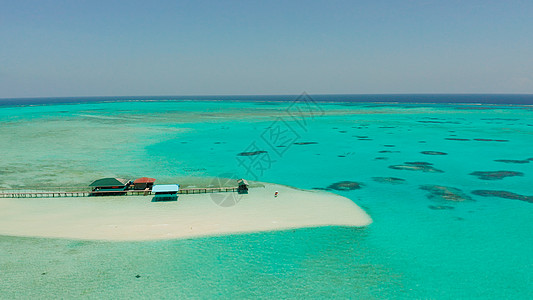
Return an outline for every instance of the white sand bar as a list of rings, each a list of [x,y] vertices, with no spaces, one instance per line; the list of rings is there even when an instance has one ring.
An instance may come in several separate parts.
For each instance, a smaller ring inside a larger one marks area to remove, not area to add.
[[[94,240],[144,240],[169,239],[291,229],[296,228],[327,226],[366,226],[372,222],[371,218],[351,200],[335,194],[321,191],[307,191],[274,184],[264,184],[265,187],[251,188],[248,195],[239,195],[235,193],[180,195],[178,201],[164,202],[151,202],[151,196],[82,197],[67,198],[0,198],[0,235],[46,237]],[[225,207],[215,204],[221,201],[226,205],[235,205]],[[275,191],[279,191],[278,197],[274,197]]]

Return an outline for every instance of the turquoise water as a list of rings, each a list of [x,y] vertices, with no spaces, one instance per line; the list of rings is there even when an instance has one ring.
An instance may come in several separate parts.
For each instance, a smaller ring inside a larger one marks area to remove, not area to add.
[[[378,298],[462,298],[525,299],[533,297],[532,221],[533,202],[497,197],[482,197],[471,193],[475,190],[498,190],[532,197],[533,161],[520,163],[499,162],[494,160],[526,160],[533,157],[533,110],[529,107],[491,106],[483,111],[477,106],[434,104],[321,104],[310,108],[300,104],[300,115],[289,103],[205,102],[129,102],[0,108],[0,132],[3,154],[0,164],[0,188],[27,188],[44,185],[81,186],[103,176],[156,177],[159,182],[193,182],[199,178],[230,175],[284,184],[306,189],[325,188],[338,181],[353,181],[363,184],[361,189],[336,192],[353,200],[372,216],[374,223],[365,228],[318,228],[196,239],[141,242],[116,242],[78,241],[0,236],[0,298],[56,297],[212,297],[219,296],[245,298],[325,297]],[[453,201],[429,196],[421,185],[435,185],[459,189],[471,199]],[[485,181],[469,174],[476,171],[515,171],[523,175]],[[390,165],[406,165],[405,162],[428,162],[442,173],[392,169]],[[406,180],[398,184],[376,182],[373,177],[395,177]],[[238,152],[267,151],[256,156],[237,156]],[[421,151],[441,151],[448,155],[424,155]]]

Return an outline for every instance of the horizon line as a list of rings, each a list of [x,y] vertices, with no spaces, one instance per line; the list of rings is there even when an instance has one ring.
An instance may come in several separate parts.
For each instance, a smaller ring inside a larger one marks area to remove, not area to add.
[[[56,99],[79,98],[110,98],[114,97],[121,98],[136,97],[134,98],[147,97],[260,97],[277,96],[275,97],[290,96],[292,97],[304,94],[315,96],[407,96],[411,95],[426,96],[456,95],[467,96],[471,95],[474,96],[499,96],[503,95],[524,96],[533,96],[533,93],[316,93],[318,94],[303,92],[296,94],[194,94],[182,95],[178,94],[156,95],[109,95],[87,96],[41,96],[19,97],[0,97],[0,101],[5,100],[28,99]]]

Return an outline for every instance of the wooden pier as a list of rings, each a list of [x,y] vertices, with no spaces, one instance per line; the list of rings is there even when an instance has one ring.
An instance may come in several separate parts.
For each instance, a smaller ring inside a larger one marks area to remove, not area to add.
[[[217,187],[215,188],[196,188],[182,189],[178,190],[178,194],[194,194],[209,193],[230,192],[236,192],[238,191],[238,187]]]
[[[139,190],[113,191],[91,191],[87,190],[83,191],[82,190],[74,191],[62,191],[58,189],[60,191],[44,191],[4,190],[0,190],[0,198],[40,198],[63,197],[88,197],[104,195],[109,196],[123,196],[142,195],[147,196],[152,195],[151,191]],[[237,192],[239,187],[216,187],[214,188],[194,188],[180,189],[177,194],[198,194],[209,193],[232,192]]]

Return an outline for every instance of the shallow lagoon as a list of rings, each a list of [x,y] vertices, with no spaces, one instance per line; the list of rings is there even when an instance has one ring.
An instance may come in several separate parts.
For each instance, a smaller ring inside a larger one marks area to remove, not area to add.
[[[305,229],[198,239],[148,242],[107,242],[8,237],[0,238],[0,288],[4,297],[55,296],[143,296],[255,296],[266,297],[311,296],[430,298],[532,298],[533,290],[529,284],[533,279],[533,244],[531,240],[533,204],[520,200],[474,195],[473,190],[497,190],[532,196],[533,163],[505,163],[500,160],[526,160],[533,157],[533,110],[529,107],[494,106],[481,110],[476,105],[329,103],[295,119],[289,103],[219,102],[113,102],[0,108],[0,134],[4,156],[0,162],[0,186],[4,188],[29,188],[42,185],[73,186],[85,185],[95,178],[107,176],[154,176],[161,182],[185,182],[190,185],[204,184],[215,176],[236,176],[289,185],[306,189],[325,189],[336,183],[347,181],[360,183],[360,189],[334,191],[353,200],[370,214],[375,223],[364,229],[332,228]],[[457,189],[473,198],[468,201],[445,201],[446,197],[433,197],[420,186],[440,186]],[[470,173],[490,171],[514,171],[524,175],[484,181]],[[388,168],[394,165],[425,166],[411,162],[431,163],[439,172]],[[236,154],[252,151],[267,151],[258,155],[242,157]],[[394,184],[376,177],[404,178]],[[290,133],[273,138],[276,128]],[[424,151],[444,152],[448,155],[427,155]]]

